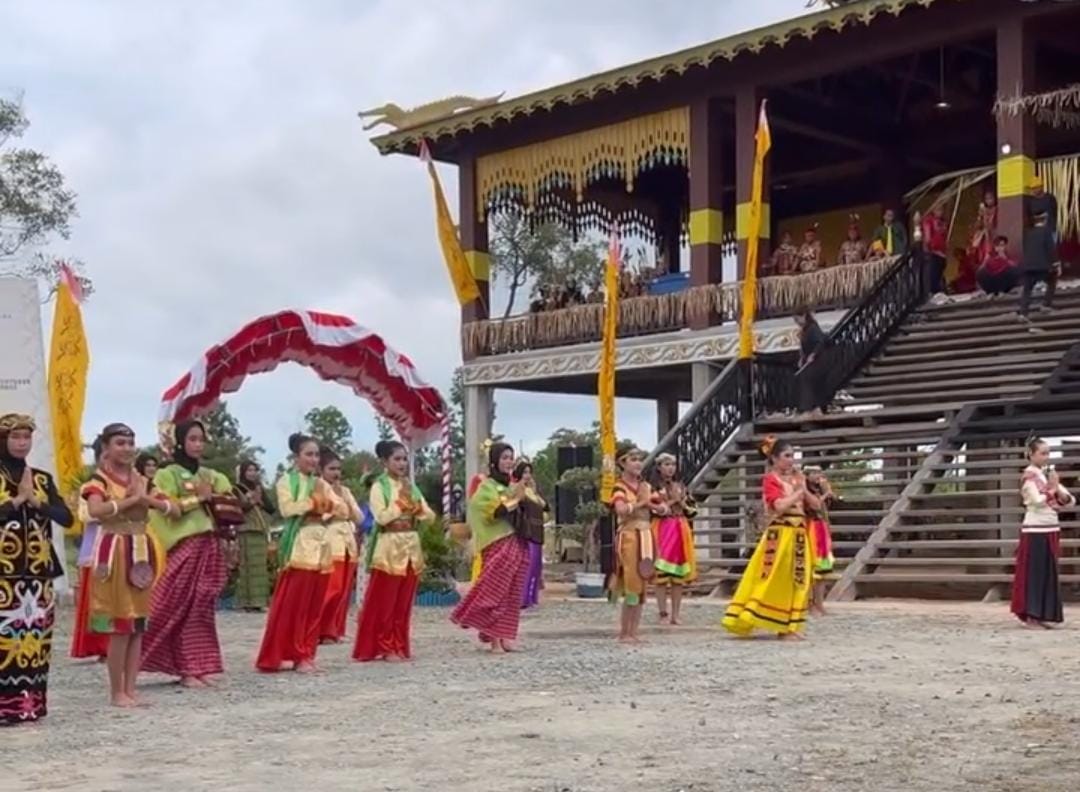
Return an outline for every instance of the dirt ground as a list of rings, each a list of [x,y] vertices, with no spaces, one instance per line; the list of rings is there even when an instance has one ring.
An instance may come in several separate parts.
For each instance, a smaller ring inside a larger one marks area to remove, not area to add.
[[[541,792],[779,790],[884,790],[1076,791],[1080,786],[1080,629],[1022,631],[1007,615],[1006,606],[881,602],[835,606],[830,616],[812,623],[807,643],[730,639],[717,628],[722,602],[691,602],[684,628],[649,628],[647,645],[629,650],[611,640],[615,610],[603,602],[550,601],[524,617],[524,654],[493,658],[479,652],[467,634],[448,624],[445,609],[417,609],[413,663],[357,665],[348,660],[348,646],[331,646],[320,653],[324,675],[258,675],[250,668],[264,621],[258,614],[224,613],[219,622],[230,674],[219,691],[187,691],[156,676],[143,679],[148,709],[121,712],[104,707],[104,668],[57,658],[50,681],[50,716],[39,724],[4,730],[0,790],[363,790],[532,791]],[[58,644],[64,654],[69,638],[70,611],[64,614]]]

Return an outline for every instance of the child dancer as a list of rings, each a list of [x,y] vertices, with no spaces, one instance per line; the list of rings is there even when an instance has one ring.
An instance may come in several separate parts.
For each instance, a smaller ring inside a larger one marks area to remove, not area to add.
[[[356,582],[358,562],[358,547],[356,539],[356,526],[361,518],[360,509],[352,493],[342,482],[342,465],[340,457],[330,449],[324,448],[321,453],[321,476],[337,497],[343,501],[347,510],[346,517],[332,521],[327,527],[327,538],[332,565],[331,573],[320,622],[319,633],[321,643],[339,643],[345,637],[348,612]]]
[[[804,470],[807,483],[807,491],[819,499],[821,507],[817,509],[808,509],[809,533],[814,560],[814,566],[811,611],[818,615],[827,615],[824,605],[825,585],[824,577],[833,571],[835,561],[832,548],[832,540],[828,509],[836,499],[829,482],[820,467],[808,466]]]
[[[615,484],[611,502],[616,516],[618,526],[614,542],[614,569],[608,581],[609,596],[614,601],[623,600],[618,641],[626,643],[638,643],[642,606],[645,600],[647,584],[655,575],[654,550],[651,528],[652,495],[651,486],[640,478],[646,453],[632,446],[625,446],[619,450],[616,461],[621,470],[620,478]],[[663,505],[654,508],[659,515],[667,511]]]
[[[107,635],[95,633],[90,629],[90,588],[93,564],[93,551],[100,528],[97,522],[89,517],[85,500],[80,497],[77,509],[79,521],[83,524],[83,530],[78,557],[79,577],[76,600],[76,609],[72,643],[70,653],[71,657],[76,659],[95,658],[100,662],[105,662],[108,651],[109,639]],[[102,449],[98,439],[92,444],[95,467],[101,463]]]
[[[663,453],[656,458],[652,500],[655,516],[652,522],[652,529],[656,550],[656,593],[661,624],[679,625],[684,587],[696,580],[696,560],[693,535],[690,520],[696,513],[696,509],[683,484],[677,477],[677,461],[674,455]],[[672,602],[670,616],[667,610],[668,593]]]

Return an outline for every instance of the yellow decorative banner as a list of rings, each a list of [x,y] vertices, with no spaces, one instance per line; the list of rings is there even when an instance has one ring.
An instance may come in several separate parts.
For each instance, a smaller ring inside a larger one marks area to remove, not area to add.
[[[432,182],[436,209],[437,231],[443,255],[459,304],[463,306],[478,300],[481,296],[478,285],[466,256],[462,249],[455,225],[451,217],[440,182],[426,143],[421,142],[421,157],[425,162]]]
[[[82,292],[77,280],[66,265],[62,265],[52,327],[48,368],[48,389],[54,446],[56,479],[60,494],[67,498],[77,486],[83,468],[81,427],[85,401],[89,363],[88,343],[85,335],[80,306]],[[77,521],[67,533],[74,535],[81,533],[82,525]]]
[[[493,196],[503,190],[521,191],[524,204],[530,208],[536,206],[541,193],[561,185],[569,187],[580,203],[590,180],[603,176],[617,176],[625,181],[627,191],[632,191],[635,178],[652,156],[664,161],[687,162],[689,146],[689,110],[685,106],[615,124],[479,157],[477,161],[477,213],[482,219]]]
[[[763,188],[765,159],[771,147],[771,135],[767,115],[767,100],[762,100],[758,127],[755,137],[756,142],[751,195],[747,232],[747,257],[743,288],[742,308],[740,318],[739,355],[740,359],[752,358],[754,348],[753,325],[756,312],[757,278],[758,261],[763,214]]]
[[[617,234],[613,232],[606,264],[604,284],[605,294],[603,333],[598,380],[598,392],[600,425],[599,430],[602,459],[601,502],[606,503],[610,501],[615,483],[615,460],[616,446],[615,411],[616,341],[618,320],[619,260],[619,242]]]

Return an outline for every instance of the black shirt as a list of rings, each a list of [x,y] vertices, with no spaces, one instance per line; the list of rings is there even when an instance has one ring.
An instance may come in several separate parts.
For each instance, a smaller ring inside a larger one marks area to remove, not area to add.
[[[800,336],[800,347],[801,355],[804,360],[818,351],[824,344],[826,340],[826,336],[816,321],[812,321],[803,326]]]

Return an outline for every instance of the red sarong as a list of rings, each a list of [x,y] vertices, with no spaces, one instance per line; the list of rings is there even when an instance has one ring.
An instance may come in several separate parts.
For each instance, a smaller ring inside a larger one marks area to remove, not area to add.
[[[285,662],[296,664],[314,661],[318,644],[319,623],[330,575],[317,571],[287,568],[278,576],[271,601],[261,646],[256,661],[256,669],[266,672],[280,671]]]
[[[481,641],[488,643],[498,640],[515,640],[518,634],[522,596],[530,560],[526,542],[513,534],[489,544],[482,552],[482,565],[480,575],[468,593],[451,615],[451,621],[466,629],[477,629]]]
[[[355,588],[357,563],[353,561],[334,561],[330,575],[319,624],[319,639],[329,641],[339,641],[345,637],[349,605]]]
[[[364,662],[395,656],[404,659],[411,658],[410,634],[412,609],[420,577],[412,570],[411,563],[405,576],[392,575],[377,569],[371,570],[359,616],[357,633],[352,657],[357,661]]]
[[[184,677],[197,677],[223,673],[223,665],[216,627],[216,604],[227,580],[227,565],[218,539],[210,534],[201,534],[183,540],[169,551],[164,575],[155,586],[151,602],[151,615],[148,629],[144,636],[142,651],[142,670]]]
[[[91,568],[83,565],[80,569],[77,595],[75,621],[70,656],[77,659],[92,658],[104,658],[107,654],[109,639],[109,635],[90,632],[89,626]]]

